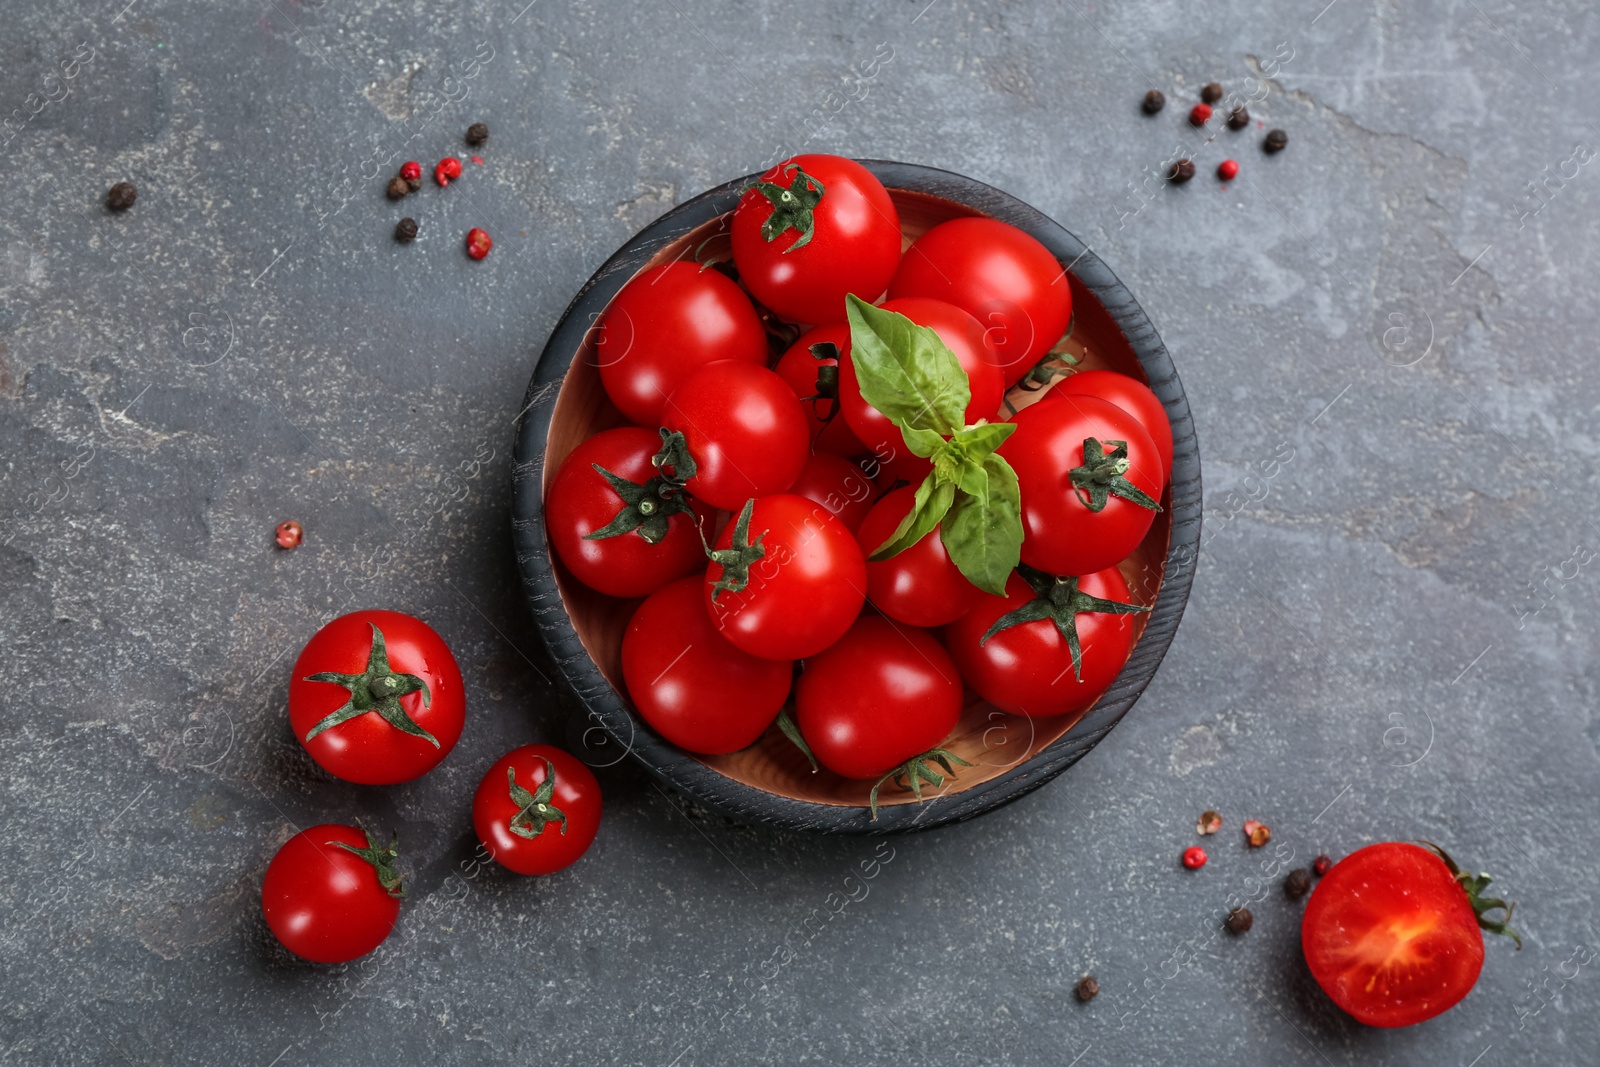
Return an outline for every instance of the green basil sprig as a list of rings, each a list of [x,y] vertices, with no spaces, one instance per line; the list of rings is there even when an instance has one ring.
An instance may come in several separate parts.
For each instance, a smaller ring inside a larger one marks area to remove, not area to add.
[[[916,490],[913,507],[888,540],[869,555],[870,560],[886,559],[911,546],[937,526],[949,558],[975,586],[1002,596],[1008,576],[1019,562],[1023,534],[1018,483],[1014,469],[995,451],[1016,428],[1010,423],[965,424],[965,410],[971,398],[970,383],[957,358],[932,329],[917,325],[905,316],[873,306],[852,295],[847,298],[847,316],[851,331],[851,358],[863,398],[900,428],[911,452],[932,462],[933,470]]]

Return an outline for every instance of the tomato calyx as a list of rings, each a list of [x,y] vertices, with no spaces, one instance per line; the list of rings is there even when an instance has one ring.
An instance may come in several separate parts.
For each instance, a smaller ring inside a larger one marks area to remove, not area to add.
[[[1132,614],[1150,612],[1150,607],[1113,601],[1083,592],[1079,587],[1080,578],[1076,576],[1058,577],[1047,574],[1026,564],[1019,564],[1016,571],[1036,593],[1034,599],[997,619],[979,640],[980,647],[997,634],[1011,627],[1032,621],[1050,620],[1066,642],[1071,656],[1075,679],[1081,682],[1081,649],[1077,626],[1077,616],[1084,612],[1111,614]]]
[[[803,753],[810,763],[813,773],[817,773],[820,768],[812,750],[801,734],[786,704],[779,712],[776,722],[783,735]]]
[[[548,758],[540,757],[546,768],[546,773],[536,790],[531,792],[517,783],[515,767],[507,766],[507,775],[510,798],[520,809],[509,821],[509,832],[525,839],[536,839],[550,822],[559,822],[561,835],[567,834],[567,815],[552,803],[556,773],[553,765]]]
[[[795,175],[787,187],[775,182],[757,180],[749,187],[756,190],[772,204],[772,212],[762,225],[761,232],[764,240],[770,243],[792,228],[801,236],[783,251],[785,255],[807,245],[814,236],[814,210],[823,198],[824,188],[821,182],[807,173],[797,164],[790,163],[784,170],[785,176],[791,172]]]
[[[1162,510],[1159,504],[1128,480],[1125,475],[1131,466],[1126,441],[1110,441],[1102,442],[1090,436],[1083,441],[1084,464],[1068,472],[1075,491],[1079,498],[1091,512],[1099,513],[1107,506],[1110,496],[1117,496],[1141,507],[1158,512]],[[1114,446],[1107,453],[1105,445]]]
[[[684,483],[697,472],[696,464],[688,452],[683,434],[661,429],[663,448],[651,459],[659,474],[642,483],[636,483],[617,475],[595,462],[591,467],[607,481],[624,505],[606,526],[584,536],[584,540],[600,540],[636,532],[643,540],[652,545],[659,543],[668,535],[670,516],[681,513],[694,516],[685,494]]]
[[[368,843],[366,848],[359,848],[344,842],[335,840],[324,843],[343,849],[361,858],[373,867],[380,885],[390,897],[404,898],[405,894],[401,876],[393,864],[398,855],[398,833],[393,834],[389,845],[380,845],[369,830],[361,827]]]
[[[1512,937],[1519,952],[1522,947],[1521,937],[1509,925],[1515,905],[1500,898],[1483,897],[1484,891],[1492,881],[1489,875],[1482,873],[1475,875],[1463,870],[1441,846],[1426,840],[1418,840],[1419,844],[1431,851],[1445,863],[1450,873],[1466,894],[1480,928],[1491,933]],[[1493,920],[1486,916],[1487,911],[1502,910],[1504,914],[1501,920]]]
[[[713,585],[712,601],[723,591],[741,593],[749,585],[749,568],[766,555],[763,541],[766,531],[758,535],[753,543],[749,539],[749,529],[754,503],[753,498],[746,501],[736,521],[730,547],[723,549],[707,549],[707,558],[723,567],[723,573]]]
[[[852,295],[846,297],[853,365],[862,398],[899,428],[911,453],[931,461],[933,469],[917,489],[912,507],[890,538],[868,556],[876,562],[908,549],[937,527],[949,559],[972,584],[996,595],[1003,595],[1006,580],[1019,561],[1023,534],[1020,494],[1015,470],[996,451],[1016,429],[1015,423],[964,423],[971,396],[970,380],[956,356],[931,328],[919,326],[903,315],[876,307]]]
[[[441,747],[438,739],[409,716],[399,702],[400,697],[420,690],[425,708],[431,706],[431,694],[426,682],[414,675],[393,671],[388,660],[384,635],[376,624],[369,623],[374,634],[367,666],[363,673],[354,675],[334,672],[319,672],[306,677],[307,681],[326,682],[343,686],[350,692],[350,698],[340,707],[312,726],[303,739],[306,743],[322,732],[368,712],[376,712],[389,724],[405,733],[425,739],[436,748]]]
[[[923,800],[921,786],[924,781],[937,788],[943,785],[946,777],[957,777],[952,763],[967,767],[974,766],[970,762],[943,748],[936,748],[912,758],[891,770],[875,783],[869,795],[869,803],[872,821],[876,821],[878,810],[877,798],[881,787],[887,782],[893,781],[900,790],[912,792],[919,802]],[[943,774],[929,766],[929,762],[936,763],[943,770]]]
[[[1076,310],[1074,309],[1064,334],[1029,370],[1017,384],[1018,388],[1026,392],[1036,392],[1043,389],[1056,379],[1069,376],[1081,361],[1081,357],[1076,356],[1061,347],[1072,336],[1076,320]]]

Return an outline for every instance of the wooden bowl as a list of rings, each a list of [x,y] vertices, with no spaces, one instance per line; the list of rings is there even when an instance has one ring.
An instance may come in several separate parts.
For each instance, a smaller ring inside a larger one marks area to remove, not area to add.
[[[894,197],[907,243],[935,224],[958,216],[987,215],[1020,227],[1043,243],[1070,274],[1075,316],[1068,345],[1084,368],[1110,368],[1146,381],[1165,405],[1174,435],[1174,470],[1161,512],[1137,552],[1121,566],[1136,599],[1155,607],[1135,620],[1138,641],[1116,681],[1087,715],[1032,719],[1006,715],[972,697],[948,748],[974,763],[937,790],[926,787],[922,803],[886,784],[875,822],[866,807],[871,784],[811,770],[803,756],[773,727],[751,748],[714,758],[692,755],[659,738],[627,705],[620,666],[621,637],[638,601],[612,599],[580,585],[553,555],[544,528],[543,501],[548,479],[577,444],[595,432],[625,423],[601,387],[591,329],[614,295],[641,270],[692,254],[706,240],[726,242],[731,211],[753,175],[713,188],[666,213],[630,240],[584,284],[552,333],[532,377],[516,429],[512,530],[527,601],[553,659],[592,719],[662,782],[729,816],[795,830],[876,834],[922,829],[983,814],[1046,783],[1083,756],[1116,725],[1149,683],[1170,643],[1189,595],[1201,524],[1200,463],[1192,419],[1177,373],[1152,324],[1129,292],[1090,250],[1051,219],[1007,194],[967,177],[913,164],[862,160]],[[1038,398],[1012,395],[1017,406]]]

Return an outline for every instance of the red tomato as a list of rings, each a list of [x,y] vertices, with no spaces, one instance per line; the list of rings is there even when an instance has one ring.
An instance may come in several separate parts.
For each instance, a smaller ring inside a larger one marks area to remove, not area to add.
[[[827,453],[815,453],[808,460],[801,474],[789,489],[790,494],[804,497],[822,505],[852,532],[856,532],[872,507],[876,491],[873,483],[856,463],[842,457]]]
[[[497,760],[477,787],[472,806],[473,827],[491,858],[518,874],[530,875],[548,874],[571,865],[587,851],[596,836],[602,809],[600,786],[590,769],[578,759],[557,747],[536,744],[518,747]]]
[[[731,237],[734,262],[740,277],[755,298],[782,318],[801,323],[824,324],[845,320],[845,295],[853,293],[870,302],[883,294],[899,263],[901,244],[899,217],[890,196],[872,172],[852,160],[836,156],[811,154],[792,157],[765,173],[740,199],[733,216]]]
[[[870,451],[856,437],[841,413],[838,396],[838,358],[819,359],[810,351],[813,345],[831,344],[838,353],[849,348],[849,327],[838,323],[813,329],[802,336],[780,358],[775,370],[791,386],[806,412],[814,450],[850,457]]]
[[[920,298],[887,301],[882,308],[902,314],[920,326],[931,328],[955,355],[969,378],[970,398],[965,414],[967,424],[997,417],[1005,389],[998,369],[991,360],[982,328],[973,317],[950,303]],[[900,429],[863,399],[847,350],[841,350],[840,396],[843,414],[856,435],[882,463],[900,467],[908,481],[917,485],[931,468],[927,460],[910,453]]]
[[[288,697],[289,721],[295,735],[318,765],[341,779],[362,784],[387,785],[412,780],[432,769],[452,750],[463,730],[465,701],[463,684],[456,661],[441,637],[422,621],[406,614],[383,610],[362,610],[335,618],[313,635],[294,664]]]
[[[595,337],[596,357],[603,386],[612,401],[632,423],[651,428],[658,425],[666,398],[685,380],[708,362],[734,360],[765,367],[768,347],[764,328],[743,289],[720,272],[692,262],[676,261],[647,270],[632,280],[615,296],[600,319]]]
[[[750,542],[760,541],[764,554],[748,568],[748,585],[741,591],[715,590],[715,583],[726,577],[724,564],[714,561],[707,568],[704,601],[719,632],[735,646],[764,659],[793,660],[816,654],[837,641],[857,618],[865,598],[866,580],[863,556],[848,528],[823,507],[802,497],[784,494],[755,499],[747,534]],[[716,542],[718,551],[731,548],[740,524],[735,520],[723,529]]]
[[[871,603],[887,616],[913,626],[932,627],[952,622],[967,612],[984,594],[960,573],[945,551],[937,527],[912,546],[885,560],[866,562],[867,594]],[[856,537],[864,555],[869,556],[888,540],[912,507],[916,489],[906,486],[887,495],[872,508]]]
[[[968,312],[984,326],[1005,384],[1015,383],[1045,355],[1065,333],[1071,317],[1072,298],[1066,271],[1052,253],[1026,232],[996,219],[973,217],[949,220],[925,232],[906,251],[889,289],[889,298],[925,297],[948,302]]]
[[[1025,408],[1012,421],[1019,427],[998,450],[1016,471],[1020,490],[1024,536],[1020,560],[1052,575],[1085,575],[1111,567],[1132,553],[1147,533],[1157,512],[1116,494],[1105,495],[1103,510],[1093,511],[1091,491],[1074,485],[1073,470],[1086,467],[1085,440],[1092,438],[1100,442],[1105,453],[1102,468],[1114,466],[1112,441],[1126,442],[1128,467],[1123,477],[1133,490],[1155,500],[1161,496],[1163,472],[1153,441],[1135,416],[1098,397],[1071,396]]]
[[[1110,371],[1084,371],[1076,373],[1061,381],[1048,391],[1040,402],[1072,396],[1090,395],[1106,400],[1135,416],[1151,436],[1161,460],[1164,483],[1170,480],[1173,457],[1173,437],[1166,411],[1160,400],[1147,386],[1130,376]]]
[[[298,956],[319,963],[345,963],[372,952],[388,937],[397,920],[402,892],[400,877],[393,867],[395,844],[383,845],[358,827],[323,823],[294,835],[278,850],[266,869],[262,890],[262,910],[267,925],[283,946]]]
[[[842,776],[860,779],[876,778],[941,744],[955,727],[962,709],[962,685],[956,666],[939,642],[926,631],[901,625],[867,613],[832,647],[806,661],[796,688],[796,723],[820,764]]]
[[[686,578],[659,589],[636,610],[623,637],[621,657],[626,687],[636,709],[651,727],[669,741],[692,752],[713,755],[737,751],[751,745],[775,719],[788,696],[793,676],[793,662],[760,658],[739,649],[718,633],[707,611],[700,578]]]
[[[628,598],[645,596],[669,581],[699,570],[705,558],[692,513],[658,511],[649,519],[626,501],[609,479],[593,468],[597,465],[640,488],[639,497],[660,507],[661,494],[646,492],[658,474],[651,461],[663,443],[657,432],[638,427],[625,427],[600,432],[576,446],[549,484],[546,502],[546,532],[557,555],[584,585],[611,596]],[[589,536],[605,529],[625,512],[640,524],[636,530],[591,540]]]
[[[1456,1004],[1473,988],[1484,962],[1484,945],[1479,923],[1466,893],[1441,857],[1415,844],[1386,841],[1362,848],[1336,864],[1317,884],[1302,916],[1302,947],[1312,975],[1337,1005],[1363,1023],[1379,1027],[1406,1026],[1434,1017]]]
[[[985,700],[1004,712],[1036,718],[1085,712],[1113,682],[1128,659],[1133,643],[1134,626],[1131,615],[1084,611],[1076,614],[1081,676],[1075,675],[1069,645],[1052,619],[1042,618],[1008,627],[983,641],[983,637],[1000,618],[1036,599],[1036,593],[1026,580],[1014,573],[1007,582],[1005,598],[982,594],[979,604],[944,630],[945,643],[968,685]],[[1115,567],[1077,578],[1080,592],[1121,604],[1130,602],[1128,585]]]
[[[720,509],[737,510],[750,498],[785,492],[802,471],[809,453],[809,434],[803,409],[788,385],[768,368],[735,361],[723,361],[706,365],[675,390],[662,411],[662,426],[683,434],[698,470],[685,484],[692,495]]]

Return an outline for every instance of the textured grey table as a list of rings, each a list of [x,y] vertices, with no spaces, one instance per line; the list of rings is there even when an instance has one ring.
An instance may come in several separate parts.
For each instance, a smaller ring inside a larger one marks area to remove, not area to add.
[[[1600,1059],[1599,981],[1592,955],[1600,657],[1596,657],[1597,321],[1597,18],[1591,4],[1455,0],[1176,4],[876,3],[416,3],[10,3],[0,44],[5,180],[0,209],[0,732],[5,827],[0,846],[0,1061],[98,1064],[531,1063],[1570,1064]],[[494,756],[529,739],[581,744],[524,616],[506,532],[511,424],[536,351],[579,282],[632,231],[676,201],[798,146],[946,166],[1008,189],[1077,231],[1139,295],[1179,363],[1198,422],[1207,480],[1207,540],[1186,622],[1148,695],[1103,745],[1053,785],[984,820],[890,843],[775,837],[706,817],[623,764],[601,771],[608,806],[599,841],[575,869],[535,882],[472,868],[467,796]],[[1297,917],[1236,831],[1253,814],[1296,863],[1384,838],[1431,837],[1488,868],[1519,903],[1526,950],[1491,944],[1480,988],[1448,1016],[1406,1032],[1363,1030],[1321,997],[1298,958]],[[356,606],[389,606],[426,616],[455,646],[470,689],[470,723],[459,749],[427,780],[390,790],[347,787],[315,771],[284,725],[289,661],[320,621]],[[296,964],[271,942],[257,911],[263,866],[296,825],[358,817],[401,830],[412,890],[395,937],[364,964],[334,971]],[[1261,128],[1204,142],[1181,119],[1198,85],[1215,77],[1293,139],[1280,157],[1260,154]],[[480,118],[494,135],[460,185],[391,206],[381,187],[401,159],[438,159]],[[1198,875],[1176,867],[1204,807],[1230,818]],[[1201,177],[1180,190],[1144,180],[1179,148],[1197,159]],[[1257,895],[1256,928],[1240,940],[1217,931],[1226,904]],[[99,201],[123,177],[140,186],[138,206],[113,217]],[[460,236],[479,224],[498,241],[486,263],[464,258]],[[270,532],[286,516],[306,524],[305,547],[280,553]],[[418,216],[423,237],[403,248],[388,233],[403,212]],[[1153,121],[1136,108],[1152,84],[1174,99]],[[1105,992],[1080,1006],[1072,984],[1092,970]],[[1244,168],[1226,188],[1210,172],[1227,155]]]

